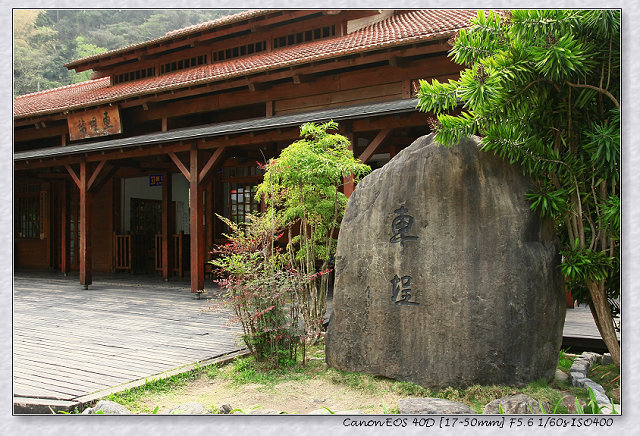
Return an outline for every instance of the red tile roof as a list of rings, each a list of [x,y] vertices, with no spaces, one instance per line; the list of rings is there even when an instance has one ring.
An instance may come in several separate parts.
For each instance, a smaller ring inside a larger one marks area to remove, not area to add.
[[[229,15],[210,21],[167,32],[164,36],[150,40],[138,43],[84,58],[71,61],[63,66],[70,68],[89,61],[115,55],[137,49],[145,46],[157,44],[181,37],[191,34],[200,32],[222,26],[265,15],[275,11],[273,10],[248,10],[235,14]]]
[[[81,83],[21,96],[14,101],[14,117],[23,117],[41,115],[109,103],[128,98],[184,87],[219,81],[286,67],[294,66],[329,58],[343,56],[351,53],[368,51],[388,47],[411,44],[416,42],[451,37],[458,29],[468,26],[469,20],[477,15],[473,10],[421,10],[403,12],[347,35],[332,39],[316,41],[263,53],[253,56],[233,59],[136,81],[109,86],[109,78],[102,78]]]

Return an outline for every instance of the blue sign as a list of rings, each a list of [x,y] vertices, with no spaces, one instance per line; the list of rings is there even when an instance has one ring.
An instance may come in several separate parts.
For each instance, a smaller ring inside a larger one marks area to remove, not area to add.
[[[149,185],[152,186],[162,186],[163,182],[163,175],[161,174],[153,174],[149,176]]]

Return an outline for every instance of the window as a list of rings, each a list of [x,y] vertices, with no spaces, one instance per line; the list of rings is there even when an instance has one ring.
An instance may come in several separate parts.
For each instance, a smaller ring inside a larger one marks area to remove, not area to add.
[[[201,55],[188,58],[173,62],[162,64],[160,67],[160,74],[164,74],[197,66],[202,65],[207,63],[207,55]]]
[[[247,222],[247,215],[259,213],[259,204],[255,196],[257,189],[257,184],[245,183],[225,183],[225,189],[228,193],[225,203],[229,211],[228,216],[231,221],[238,224]]]
[[[306,31],[279,37],[273,39],[273,49],[302,43],[329,37],[335,36],[335,25],[331,25]]]
[[[244,45],[230,48],[224,50],[220,50],[213,53],[212,57],[213,61],[222,61],[227,59],[231,59],[255,53],[258,53],[266,50],[266,41],[260,41],[253,43]]]
[[[240,167],[224,167],[222,175],[223,187],[223,214],[233,222],[239,224],[247,222],[247,215],[252,214],[257,214],[260,210],[260,204],[256,197],[257,188],[260,178],[264,171],[255,166],[244,166]],[[230,231],[225,225],[225,232]]]
[[[150,68],[145,68],[134,71],[122,73],[113,76],[113,81],[114,85],[120,83],[143,79],[147,77],[151,77],[155,75],[155,67],[148,67]]]
[[[15,212],[15,231],[18,238],[27,239],[38,239],[40,236],[41,210],[41,205],[40,186],[36,184],[24,184],[20,185],[16,185]]]

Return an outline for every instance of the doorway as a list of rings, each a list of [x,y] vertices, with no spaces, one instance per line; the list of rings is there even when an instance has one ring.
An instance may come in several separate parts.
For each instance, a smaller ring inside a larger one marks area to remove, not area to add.
[[[161,232],[162,226],[162,200],[156,200],[136,198],[131,198],[130,203],[131,208],[130,223],[130,228],[132,236],[133,268],[136,272],[150,273],[155,271],[155,235]]]

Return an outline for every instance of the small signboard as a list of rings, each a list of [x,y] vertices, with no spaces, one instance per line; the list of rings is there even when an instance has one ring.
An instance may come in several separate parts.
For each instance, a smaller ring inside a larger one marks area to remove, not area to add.
[[[70,139],[71,141],[89,138],[117,134],[122,132],[118,107],[107,106],[101,108],[80,112],[70,114],[67,119]]]
[[[161,174],[153,174],[149,176],[149,185],[152,186],[162,186],[163,182],[163,175]]]

